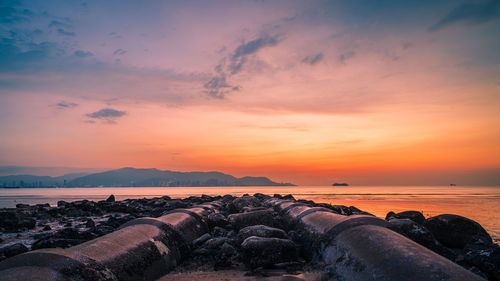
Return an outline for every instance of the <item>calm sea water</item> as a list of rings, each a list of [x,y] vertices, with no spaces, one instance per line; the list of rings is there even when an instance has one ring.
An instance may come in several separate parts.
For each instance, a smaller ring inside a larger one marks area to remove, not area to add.
[[[72,201],[85,199],[98,201],[105,199],[113,193],[118,201],[129,198],[149,198],[167,195],[173,198],[182,198],[194,195],[198,196],[202,194],[213,195],[219,195],[230,194],[240,196],[246,193],[253,194],[258,192],[271,195],[275,193],[286,194],[293,194],[295,198],[340,205],[353,206],[383,218],[390,211],[399,212],[409,210],[420,210],[427,217],[445,213],[462,215],[478,222],[489,232],[496,241],[500,241],[500,187],[449,187],[437,186],[433,187],[373,186],[368,187],[360,186],[339,187],[325,186],[298,186],[294,187],[140,187],[136,187],[64,188],[42,188],[0,189],[0,208],[13,207],[18,203],[32,204],[45,203],[56,205],[58,200]]]

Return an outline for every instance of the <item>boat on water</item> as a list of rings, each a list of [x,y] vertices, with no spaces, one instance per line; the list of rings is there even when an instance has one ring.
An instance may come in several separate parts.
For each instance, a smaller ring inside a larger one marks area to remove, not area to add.
[[[452,187],[457,185],[453,183],[452,183],[448,186]]]
[[[332,186],[349,186],[349,184],[347,183],[333,183]]]

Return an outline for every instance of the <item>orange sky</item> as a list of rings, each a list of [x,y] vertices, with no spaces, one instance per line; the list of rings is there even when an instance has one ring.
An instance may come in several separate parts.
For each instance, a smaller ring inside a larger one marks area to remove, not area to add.
[[[280,1],[265,3],[219,1],[196,5],[173,1],[144,7],[125,2],[116,7],[105,4],[88,10],[75,10],[69,3],[55,7],[40,1],[40,15],[25,22],[6,23],[0,33],[3,39],[0,73],[0,165],[55,167],[116,168],[127,166],[187,171],[219,171],[236,175],[269,176],[272,180],[302,184],[330,184],[334,181],[348,181],[354,184],[435,184],[500,185],[500,39],[492,35],[499,27],[497,18],[480,21],[469,20],[483,15],[473,14],[463,18],[452,13],[457,4],[453,1],[436,4],[431,1],[416,7],[385,3],[383,10],[346,3],[325,7],[323,2]],[[58,32],[54,24],[66,29],[65,33]],[[114,10],[111,17],[102,17],[110,9]],[[52,11],[48,17],[42,10]]]

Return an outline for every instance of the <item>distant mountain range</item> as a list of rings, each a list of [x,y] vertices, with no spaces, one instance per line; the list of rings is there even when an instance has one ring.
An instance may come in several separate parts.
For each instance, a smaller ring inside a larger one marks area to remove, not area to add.
[[[186,172],[164,171],[156,169],[140,169],[127,167],[119,169],[96,173],[88,174],[84,173],[74,174],[68,174],[58,177],[43,176],[23,175],[13,175],[0,177],[0,187],[29,187],[33,188],[40,187],[97,187],[101,186],[112,187],[158,187],[162,186],[166,187],[179,186],[294,186],[290,183],[280,183],[274,182],[265,177],[248,177],[237,178],[233,176],[219,172]]]

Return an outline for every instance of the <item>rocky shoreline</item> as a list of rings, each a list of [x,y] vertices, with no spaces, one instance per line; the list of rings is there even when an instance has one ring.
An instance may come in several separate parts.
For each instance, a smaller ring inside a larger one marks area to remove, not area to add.
[[[215,202],[221,202],[217,212],[210,213],[206,218],[207,232],[191,241],[189,254],[165,277],[192,274],[197,272],[230,271],[244,272],[247,277],[260,277],[291,276],[295,278],[309,280],[326,280],[335,276],[323,263],[308,252],[307,247],[315,247],[317,241],[304,242],[303,233],[292,227],[279,211],[268,203],[271,196],[256,194],[237,197],[229,195],[212,197],[205,195],[180,199],[173,199],[167,196],[149,199],[129,199],[117,202],[112,195],[106,200],[95,202],[86,200],[71,202],[59,201],[56,208],[47,204],[29,205],[18,204],[15,208],[0,209],[0,261],[33,250],[51,248],[68,248],[113,232],[136,218],[158,218],[178,209],[192,208],[200,204]],[[422,213],[415,211],[408,211],[399,213],[388,212],[383,226],[410,239],[485,279],[492,280],[500,280],[500,246],[494,243],[489,234],[477,223],[462,216],[445,214],[425,219]],[[367,218],[372,215],[353,206],[333,205],[305,200],[295,200],[292,195],[283,196],[276,193],[273,197],[294,203],[295,206],[303,206],[348,217],[362,215]]]

